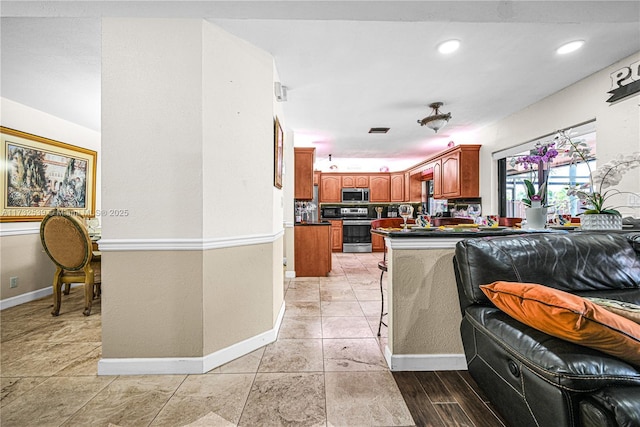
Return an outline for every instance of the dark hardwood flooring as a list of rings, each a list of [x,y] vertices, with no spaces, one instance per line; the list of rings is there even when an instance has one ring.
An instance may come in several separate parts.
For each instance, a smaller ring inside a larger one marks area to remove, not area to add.
[[[393,372],[393,376],[414,419],[416,426],[447,427],[451,426],[492,427],[501,426],[508,427],[508,425],[492,407],[487,397],[479,388],[467,371],[430,371],[428,372]]]

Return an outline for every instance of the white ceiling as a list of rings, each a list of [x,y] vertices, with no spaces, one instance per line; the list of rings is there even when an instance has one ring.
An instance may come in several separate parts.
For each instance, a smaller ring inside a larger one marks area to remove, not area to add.
[[[115,1],[111,2],[87,1],[2,1],[1,8],[1,96],[96,130],[100,130],[100,16],[203,18],[273,54],[282,84],[288,88],[288,99],[283,105],[287,127],[295,132],[296,145],[316,145],[318,166],[326,169],[330,153],[340,170],[378,170],[382,165],[401,170],[446,147],[447,142],[482,143],[474,138],[475,131],[511,114],[623,58],[640,51],[640,1],[305,1]],[[430,113],[429,102],[444,101],[443,112],[452,112],[452,121],[437,134],[416,122]],[[448,57],[436,52],[437,44],[452,37],[461,40],[461,49]],[[587,41],[581,50],[565,56],[556,55],[555,48],[576,38]],[[387,135],[367,134],[370,127],[391,127]],[[540,135],[553,132],[541,123]]]

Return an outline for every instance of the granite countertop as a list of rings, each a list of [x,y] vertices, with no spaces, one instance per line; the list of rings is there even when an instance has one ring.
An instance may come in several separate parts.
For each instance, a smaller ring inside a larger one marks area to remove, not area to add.
[[[420,238],[464,237],[472,237],[499,236],[545,232],[543,233],[556,232],[565,233],[569,230],[556,230],[552,229],[538,230],[530,230],[515,228],[504,227],[494,228],[462,228],[446,227],[444,228],[434,227],[432,228],[411,228],[409,232],[405,232],[401,230],[372,229],[373,233],[394,238]]]

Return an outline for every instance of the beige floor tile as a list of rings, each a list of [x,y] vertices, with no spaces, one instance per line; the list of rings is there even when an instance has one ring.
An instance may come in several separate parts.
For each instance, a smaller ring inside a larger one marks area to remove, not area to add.
[[[323,339],[323,344],[325,364],[325,372],[342,371],[387,371],[388,367],[377,342],[376,338],[360,338],[356,339]]]
[[[356,298],[360,301],[377,301],[381,300],[381,293],[379,289],[355,289],[354,291]]]
[[[38,340],[53,343],[86,342],[101,342],[101,318],[98,316],[89,316],[80,321],[68,319],[55,319],[26,334],[20,338],[30,341]]]
[[[325,377],[327,416],[327,425],[332,426],[403,426],[414,425],[414,422],[390,372],[344,372],[336,373],[326,372]]]
[[[235,373],[256,373],[258,369],[261,360],[264,353],[265,347],[262,347],[248,354],[236,359],[210,371],[209,373],[221,374],[222,373],[228,374]]]
[[[380,316],[381,306],[381,301],[359,301],[359,303],[363,312],[366,317],[373,317]],[[385,312],[387,307],[386,306],[386,299],[385,302]]]
[[[2,345],[1,359],[2,367],[2,376],[9,377],[36,376],[52,376],[73,363],[76,359],[84,357],[102,345],[98,342],[74,343],[51,343],[39,341],[29,341],[14,339]]]
[[[1,386],[0,401],[0,406],[3,407],[25,393],[31,390],[48,378],[46,377],[31,377],[9,378],[2,377],[0,382]]]
[[[285,300],[287,303],[292,302],[305,301],[316,302],[320,300],[319,284],[315,284],[313,288],[297,288],[289,289],[285,295]]]
[[[285,316],[279,329],[278,339],[293,339],[316,338],[322,338],[322,330],[321,317],[301,316],[303,317]]]
[[[354,317],[342,316],[336,317],[322,317],[322,338],[354,338],[373,337],[370,325],[365,317],[358,316]]]
[[[117,377],[106,387],[62,425],[66,427],[74,426],[105,425],[114,424],[118,426],[126,426],[149,425],[158,414],[185,379],[185,375],[151,375],[149,376],[135,376]]]
[[[72,376],[97,375],[97,367],[102,354],[101,347],[99,347],[89,353],[74,360],[66,367],[55,374],[57,376]]]
[[[266,346],[258,372],[311,372],[315,371],[319,372],[323,371],[322,339],[287,339],[285,340],[280,340]]]
[[[290,290],[295,289],[300,290],[304,290],[309,289],[318,290],[320,286],[320,282],[319,281],[307,282],[306,281],[296,282],[292,281],[289,286],[288,289]]]
[[[303,316],[314,316],[316,317],[321,315],[320,302],[296,301],[286,303],[286,308],[285,317],[290,316],[296,317]]]
[[[325,426],[325,403],[324,380],[322,373],[258,373],[251,390],[247,403],[240,420],[239,426]]]
[[[364,314],[361,308],[359,303],[356,301],[321,301],[322,316],[363,316]]]
[[[256,374],[221,374],[219,375],[197,375],[189,376],[180,386],[151,424],[151,426],[174,426],[194,423],[199,421],[206,425],[236,425],[239,421]]]
[[[320,290],[320,295],[321,301],[327,301],[325,302],[336,301],[356,301],[356,295],[349,285],[348,287],[336,287],[324,288]]]
[[[0,426],[60,426],[72,415],[84,406],[114,381],[114,377],[51,377],[2,408],[0,419]]]

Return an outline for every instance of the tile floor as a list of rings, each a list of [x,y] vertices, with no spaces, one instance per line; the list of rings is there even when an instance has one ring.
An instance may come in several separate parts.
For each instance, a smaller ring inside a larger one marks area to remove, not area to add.
[[[414,421],[383,358],[386,330],[380,340],[376,337],[380,308],[379,271],[376,266],[381,254],[334,254],[331,276],[324,278],[299,278],[285,281],[286,313],[276,342],[203,375],[129,376],[96,376],[101,347],[100,303],[98,299],[89,318],[82,316],[82,296],[80,288],[73,289],[71,295],[64,297],[60,317],[50,317],[51,297],[1,311],[1,380],[0,423],[3,427],[18,426],[278,426],[380,426],[413,425]]]

